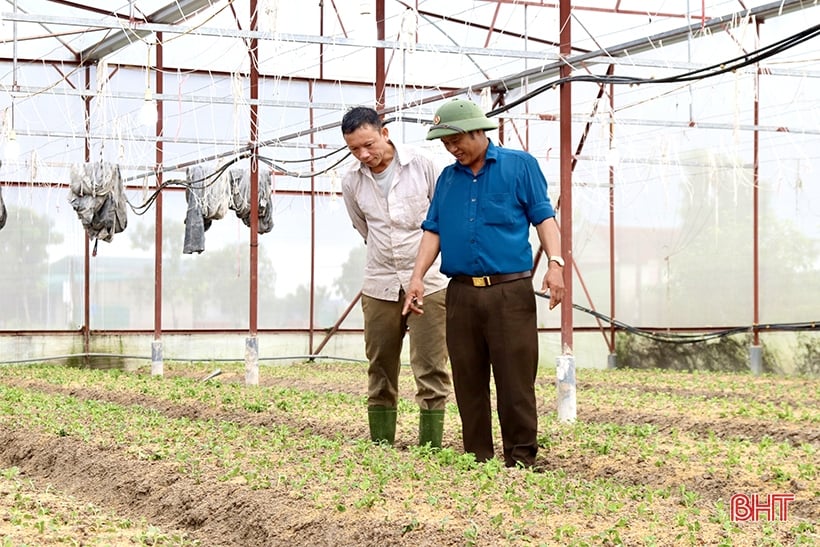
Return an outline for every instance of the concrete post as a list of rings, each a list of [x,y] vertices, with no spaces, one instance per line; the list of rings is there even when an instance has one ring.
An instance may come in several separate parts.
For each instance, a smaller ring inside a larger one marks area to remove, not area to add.
[[[258,348],[258,340],[255,336],[246,338],[245,349],[245,385],[258,385],[259,381]]]
[[[617,368],[617,354],[613,353],[609,353],[607,357],[607,369],[608,369],[612,370]]]
[[[556,361],[557,365],[556,370],[557,379],[556,383],[557,387],[557,402],[558,420],[561,422],[574,422],[577,416],[576,401],[576,384],[574,356],[570,354],[565,354],[557,357]]]
[[[758,345],[751,345],[749,350],[750,358],[750,369],[753,375],[757,376],[762,373],[762,346]]]
[[[162,353],[162,344],[161,340],[153,340],[151,347],[152,362],[151,363],[151,376],[162,376],[164,372]]]

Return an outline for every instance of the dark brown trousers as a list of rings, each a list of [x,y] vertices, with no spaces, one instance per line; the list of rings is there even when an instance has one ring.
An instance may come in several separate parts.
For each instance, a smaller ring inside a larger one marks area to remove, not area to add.
[[[485,461],[495,456],[492,429],[490,378],[491,371],[495,383],[498,415],[502,439],[505,464],[510,467],[519,463],[529,467],[534,464],[537,451],[537,412],[534,385],[538,364],[538,346],[535,297],[531,277],[487,287],[476,287],[451,280],[448,287],[446,301],[447,324],[446,329],[447,346],[451,362],[454,390],[462,424],[464,450],[474,454],[477,461]]]

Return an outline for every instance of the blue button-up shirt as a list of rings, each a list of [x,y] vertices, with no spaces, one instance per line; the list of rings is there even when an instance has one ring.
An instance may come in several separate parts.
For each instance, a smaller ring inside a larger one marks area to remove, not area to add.
[[[527,152],[499,147],[490,142],[486,153],[484,165],[476,176],[471,169],[456,162],[446,167],[439,177],[426,219],[421,227],[440,236],[441,272],[450,277],[458,275],[481,276],[520,272],[533,268],[533,254],[529,239],[529,227],[556,215],[547,193],[547,183],[535,158]]]

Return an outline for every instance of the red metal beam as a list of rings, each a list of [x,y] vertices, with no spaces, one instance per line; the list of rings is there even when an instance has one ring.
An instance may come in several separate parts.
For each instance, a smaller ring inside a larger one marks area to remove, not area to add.
[[[495,26],[500,9],[501,5],[500,3],[496,5],[495,13],[494,12],[491,24],[487,30],[487,35],[484,46],[486,48],[488,47],[492,36],[495,31]]]
[[[343,22],[340,14],[336,5],[335,0],[331,0],[331,4],[335,13],[340,26],[344,37],[348,39],[348,35]],[[323,26],[323,15],[320,22],[320,35],[324,37]],[[324,3],[320,1],[320,5],[322,12],[322,16],[324,9]],[[321,50],[321,43],[320,48]]]
[[[313,355],[318,355],[333,336],[335,334],[340,331],[340,326],[352,311],[357,302],[360,300],[362,293],[360,290],[349,304],[325,337],[315,349],[316,350],[311,349],[310,354]],[[310,347],[312,348],[312,343]]]
[[[590,120],[586,122],[582,135],[577,145],[575,154],[572,159],[572,166],[573,172],[577,162],[577,157],[581,154],[592,125],[592,120],[595,116],[597,112],[599,103],[603,95],[606,88],[604,84],[599,84],[599,88],[590,116]],[[614,65],[610,64],[607,70],[607,76],[611,76],[614,71]]]
[[[493,27],[462,19],[424,10],[414,9],[419,15],[442,20],[483,30],[487,30],[497,33],[502,33],[506,36],[522,39],[525,38],[524,34],[512,33],[507,30],[499,29],[493,29]],[[537,37],[527,36],[526,38],[531,42],[558,47],[558,43],[554,41],[546,40]],[[413,9],[407,4],[400,0],[396,0],[398,3],[403,5],[409,9]],[[585,52],[588,50],[577,50]]]
[[[51,3],[65,6],[105,16],[112,16],[119,19],[126,20],[138,19],[143,22],[145,22],[145,18],[141,16],[135,17],[132,15],[121,14],[116,12],[113,12],[109,9],[105,9],[95,8],[86,4],[88,3],[78,3],[67,0],[50,0]]]
[[[674,18],[686,18],[688,14],[682,13],[660,12],[654,12],[635,10],[623,10],[619,8],[620,2],[618,2],[614,8],[605,8],[593,6],[588,6],[576,4],[572,6],[572,10],[628,15],[632,15]],[[481,0],[501,4],[511,4],[517,6],[528,6],[550,8],[561,8],[565,0],[562,0],[558,3],[533,0]]]

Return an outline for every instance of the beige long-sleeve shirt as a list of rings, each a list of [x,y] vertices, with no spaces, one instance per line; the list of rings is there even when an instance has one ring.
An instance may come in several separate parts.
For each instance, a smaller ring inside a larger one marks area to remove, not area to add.
[[[362,293],[370,297],[392,301],[398,301],[400,288],[408,286],[422,234],[421,223],[425,218],[441,168],[432,157],[419,148],[394,144],[395,151],[392,182],[386,195],[368,167],[360,162],[354,162],[352,168],[343,175],[342,182],[343,199],[354,228],[358,231],[365,240],[367,251]],[[436,259],[424,278],[426,295],[447,287],[448,278],[439,272],[440,258]]]

